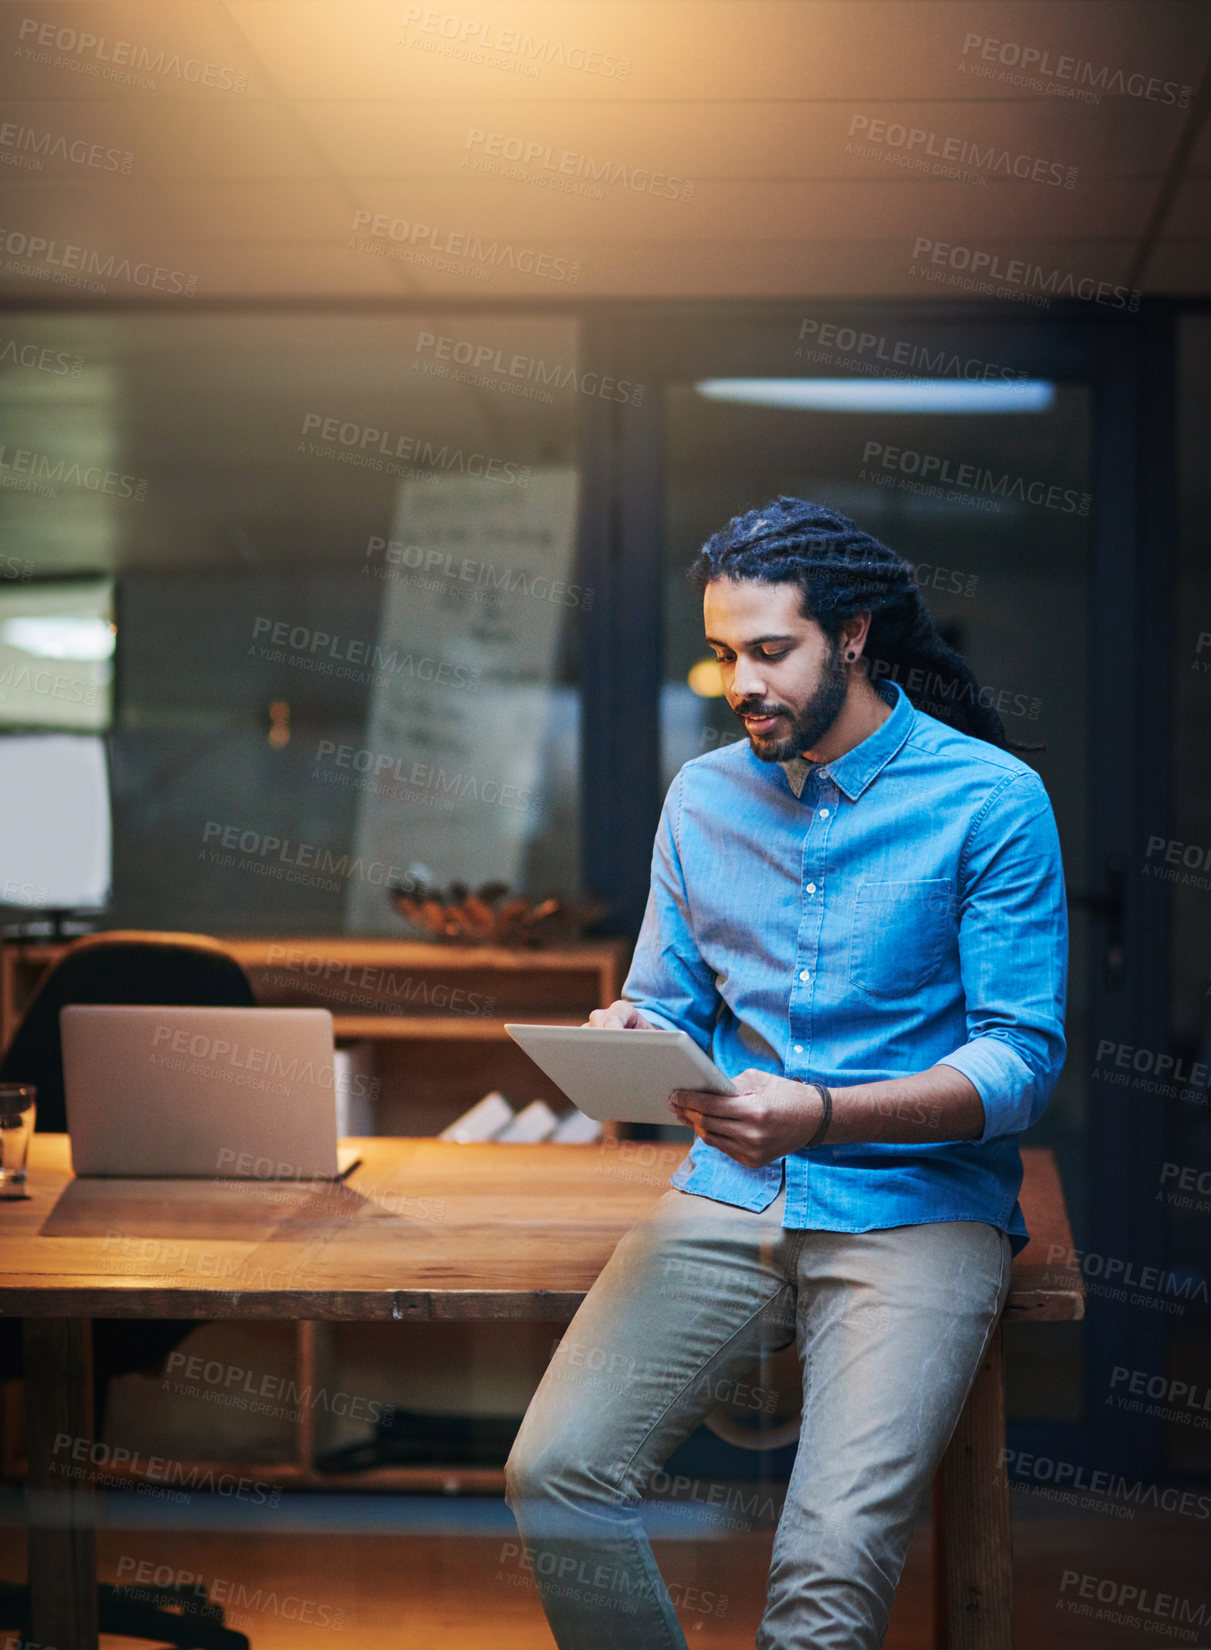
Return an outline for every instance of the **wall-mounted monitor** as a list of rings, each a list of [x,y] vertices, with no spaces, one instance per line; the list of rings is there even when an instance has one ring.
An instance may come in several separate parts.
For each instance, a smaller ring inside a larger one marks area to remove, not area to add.
[[[19,910],[29,916],[50,912],[83,914],[100,912],[108,905],[111,885],[112,845],[109,785],[104,741],[100,737],[58,734],[0,735],[0,909]]]

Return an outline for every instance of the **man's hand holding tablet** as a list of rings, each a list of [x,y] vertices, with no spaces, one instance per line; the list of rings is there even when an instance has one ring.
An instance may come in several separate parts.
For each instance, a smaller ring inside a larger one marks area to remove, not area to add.
[[[746,1166],[761,1167],[803,1147],[817,1134],[824,1109],[818,1087],[794,1081],[751,1067],[734,1078],[735,1094],[681,1088],[669,1095],[668,1109],[677,1121],[691,1128],[699,1138]],[[652,1031],[657,1029],[630,1003],[620,998],[605,1008],[593,1010],[583,1027]]]
[[[719,1094],[734,1093],[732,1084],[686,1031],[651,1025],[631,1004],[620,1001],[594,1013],[589,1022],[578,1026],[505,1022],[505,1031],[581,1111],[597,1121],[670,1123],[670,1096],[679,1090]],[[642,1037],[627,1034],[642,1030]]]
[[[817,1133],[823,1116],[823,1099],[816,1084],[801,1083],[750,1067],[733,1079],[737,1092],[731,1095],[679,1089],[670,1096],[670,1110],[701,1139],[748,1167],[760,1167],[805,1147]]]
[[[582,1025],[586,1027],[601,1027],[621,1029],[641,1029],[650,1030],[657,1029],[650,1024],[634,1006],[625,1000],[619,999],[604,1009],[596,1009],[591,1011],[589,1019]]]

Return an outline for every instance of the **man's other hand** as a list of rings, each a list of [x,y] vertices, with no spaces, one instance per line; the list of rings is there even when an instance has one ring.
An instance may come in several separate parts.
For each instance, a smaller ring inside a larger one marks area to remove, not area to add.
[[[678,1120],[692,1128],[699,1138],[748,1167],[761,1167],[802,1148],[817,1130],[824,1106],[816,1087],[750,1068],[732,1080],[741,1092],[731,1096],[699,1091],[673,1091],[669,1106]]]
[[[620,999],[603,1009],[596,1009],[591,1012],[588,1021],[581,1023],[586,1026],[622,1029],[657,1029],[648,1022],[631,1003]]]

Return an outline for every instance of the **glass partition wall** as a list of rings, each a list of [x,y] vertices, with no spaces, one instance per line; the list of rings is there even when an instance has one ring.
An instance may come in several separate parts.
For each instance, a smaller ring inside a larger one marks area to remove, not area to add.
[[[576,320],[477,315],[36,315],[12,322],[9,333],[68,366],[62,373],[7,369],[0,378],[0,442],[32,451],[46,477],[0,493],[0,564],[15,568],[0,597],[36,604],[81,576],[117,576],[117,673],[111,744],[115,847],[112,924],[225,932],[403,934],[388,886],[498,880],[529,894],[574,891],[578,873],[577,623],[593,597],[576,577],[578,373]],[[27,727],[31,703],[51,725],[79,723],[79,707],[55,698],[6,695],[0,716],[9,731]],[[30,664],[44,645],[26,623]]]
[[[1157,1178],[1167,1164],[1194,1164],[1206,1107],[1187,1096],[1179,1129],[1153,1095],[1109,1079],[1107,1049],[1203,1054],[1197,885],[1163,886],[1149,872],[1156,842],[1202,843],[1194,752],[1211,623],[1197,617],[1204,572],[1197,505],[1199,320],[1184,334],[1182,606],[1175,664],[1158,641],[1171,627],[1165,494],[1167,323],[903,309],[805,316],[780,308],[702,312],[671,312],[120,314],[29,312],[8,323],[22,347],[0,367],[0,689],[0,736],[102,738],[108,745],[113,889],[105,924],[244,934],[408,935],[389,898],[390,884],[501,881],[531,896],[588,892],[608,905],[601,931],[632,938],[643,910],[658,804],[679,765],[741,731],[713,685],[698,605],[682,573],[701,541],[730,517],[785,490],[836,505],[907,556],[942,632],[962,650],[1050,790],[1064,846],[1072,932],[1067,1067],[1035,1141],[1058,1151],[1077,1244],[1092,1256],[1130,1255],[1206,1291],[1203,1217]],[[1034,1447],[1087,1454],[1094,1466],[1159,1472],[1163,1422],[1106,1407],[1114,1368],[1186,1370],[1201,1346],[1198,1310],[1173,1323],[1092,1291],[1085,1324],[1024,1329],[1014,1339],[1010,1400]],[[1168,769],[1171,671],[1186,672],[1179,694],[1172,826]],[[1169,1427],[1173,1470],[1202,1457],[1194,1433]]]

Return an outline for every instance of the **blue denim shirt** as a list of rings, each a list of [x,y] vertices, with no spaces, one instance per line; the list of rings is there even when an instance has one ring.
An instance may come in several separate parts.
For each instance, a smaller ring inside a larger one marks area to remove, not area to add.
[[[749,1067],[840,1088],[913,1074],[942,1062],[967,1075],[982,1099],[986,1124],[979,1139],[918,1144],[837,1144],[799,1151],[762,1168],[749,1168],[699,1140],[672,1178],[675,1187],[754,1211],[768,1207],[786,1182],[785,1226],[848,1232],[942,1220],[978,1220],[1007,1231],[1015,1252],[1025,1245],[1018,1137],[1044,1110],[1063,1063],[1068,931],[1061,852],[1049,798],[1036,772],[1015,757],[916,710],[897,683],[876,684],[893,713],[868,738],[829,764],[761,762],[745,738],[685,763],[668,790],[655,840],[649,901],[622,994],[655,1025],[685,1030],[729,1077]]]

